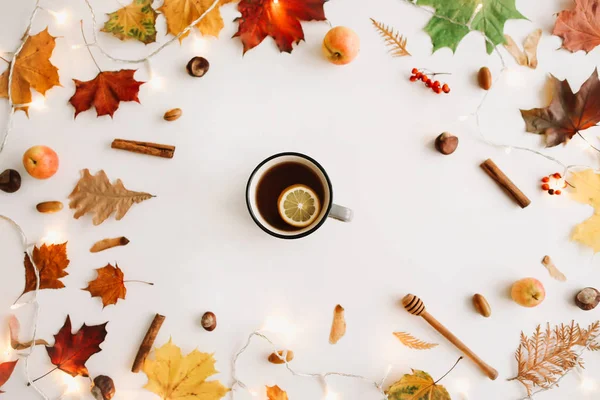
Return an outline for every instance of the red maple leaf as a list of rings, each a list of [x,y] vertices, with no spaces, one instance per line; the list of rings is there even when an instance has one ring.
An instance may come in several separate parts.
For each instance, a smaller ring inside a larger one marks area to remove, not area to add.
[[[119,71],[112,71],[100,72],[92,81],[81,81],[74,79],[76,89],[75,94],[71,97],[69,101],[75,108],[75,118],[80,113],[88,110],[93,106],[96,108],[97,116],[109,115],[112,117],[114,113],[118,108],[121,101],[135,101],[139,103],[138,92],[139,94],[139,87],[145,82],[139,82],[134,79],[135,70],[121,70]]]
[[[563,48],[573,52],[583,50],[587,53],[600,44],[600,4],[599,0],[575,0],[575,8],[572,10],[564,10],[559,13],[552,34],[563,38]]]
[[[91,326],[83,325],[80,330],[74,334],[70,333],[72,329],[69,315],[67,317],[66,322],[60,330],[55,336],[55,343],[53,347],[45,347],[52,363],[58,368],[74,377],[79,376],[89,377],[89,374],[85,364],[92,355],[101,351],[100,345],[104,340],[107,333],[106,328],[107,323],[99,325]]]
[[[16,361],[10,362],[1,363],[0,366],[0,387],[2,387],[8,380],[12,374],[15,368],[18,361],[17,359]],[[1,389],[0,393],[4,393]]]
[[[239,30],[233,37],[240,37],[244,47],[244,53],[260,44],[268,35],[275,40],[280,51],[291,53],[294,41],[297,45],[305,37],[300,21],[322,21],[326,20],[323,6],[326,0],[241,0],[237,7],[243,16],[236,19],[239,23]]]

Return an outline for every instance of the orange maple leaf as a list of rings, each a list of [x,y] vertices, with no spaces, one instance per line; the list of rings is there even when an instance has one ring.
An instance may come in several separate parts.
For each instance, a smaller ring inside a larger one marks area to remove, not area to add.
[[[114,268],[111,264],[109,264],[102,268],[96,269],[97,273],[96,279],[88,283],[88,287],[81,290],[89,291],[92,297],[101,297],[104,307],[109,305],[116,304],[119,299],[125,300],[127,291],[125,286],[124,275],[122,271],[117,264]],[[140,283],[153,284],[148,282],[134,281]]]
[[[59,280],[69,274],[65,270],[68,266],[70,262],[67,257],[66,248],[67,242],[62,244],[50,245],[43,244],[40,248],[34,246],[33,255],[33,260],[38,269],[40,282],[39,289],[60,289],[66,286]],[[34,267],[27,253],[24,260],[25,272],[25,287],[22,295],[36,289],[36,277]]]
[[[74,377],[79,376],[89,377],[85,363],[92,355],[101,351],[100,345],[104,340],[107,334],[106,327],[107,323],[93,326],[88,326],[84,324],[75,334],[70,333],[72,330],[70,318],[68,315],[63,326],[55,336],[55,344],[51,347],[46,347],[47,352],[53,364],[59,369],[69,374]]]
[[[21,51],[17,56],[13,71],[11,92],[13,104],[26,104],[31,103],[32,99],[31,88],[44,95],[50,89],[55,86],[60,86],[58,70],[49,60],[55,47],[55,38],[48,33],[48,27],[46,29],[33,36],[28,37]],[[10,66],[7,69],[0,77],[0,98],[8,98],[8,85]],[[28,106],[16,108],[28,112]]]
[[[118,108],[121,101],[134,101],[139,103],[138,92],[139,94],[139,87],[145,82],[139,82],[134,79],[135,70],[121,70],[119,71],[111,71],[99,72],[97,76],[92,80],[88,81],[81,81],[74,79],[76,89],[75,94],[71,97],[69,101],[75,108],[75,118],[80,113],[88,110],[93,106],[96,108],[97,116],[110,115],[112,118],[114,113]]]
[[[563,48],[572,52],[583,50],[588,53],[600,44],[600,23],[597,10],[598,6],[597,0],[574,0],[575,6],[573,10],[564,10],[558,13],[558,14],[552,34],[563,38]]]
[[[300,21],[322,21],[326,20],[323,6],[326,0],[280,0],[276,2],[271,0],[241,0],[237,7],[243,16],[236,19],[239,23],[239,30],[233,37],[240,37],[244,47],[244,53],[260,44],[267,36],[271,36],[275,41],[280,51],[290,53],[293,49],[293,43],[297,44],[304,39],[304,33]]]

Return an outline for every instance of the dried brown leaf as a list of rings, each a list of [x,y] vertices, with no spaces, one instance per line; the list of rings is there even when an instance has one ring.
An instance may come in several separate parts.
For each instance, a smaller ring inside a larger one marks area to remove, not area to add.
[[[24,343],[19,342],[20,324],[16,316],[11,314],[8,321],[9,329],[10,336],[11,346],[14,350],[24,350],[32,346],[33,341],[29,341]],[[35,341],[35,345],[42,345],[47,346],[49,345],[44,339],[38,339]]]
[[[509,34],[505,34],[505,42],[504,46],[507,50],[515,59],[518,65],[525,66],[528,64],[526,55],[519,47]]]
[[[335,344],[345,335],[346,331],[346,323],[344,313],[344,308],[338,304],[335,308],[334,312],[334,316],[329,339],[330,344]]]
[[[77,219],[87,213],[94,213],[93,222],[94,225],[98,225],[105,221],[113,212],[117,212],[115,217],[118,221],[123,218],[133,204],[147,200],[155,196],[148,193],[131,191],[126,189],[119,178],[114,184],[111,184],[105,172],[101,170],[94,176],[91,175],[88,169],[83,169],[81,178],[68,198],[72,201],[69,204],[70,208],[75,209],[74,219]]]
[[[410,348],[420,350],[426,350],[431,349],[439,345],[435,343],[430,343],[422,341],[416,338],[409,333],[403,332],[394,332],[393,334],[399,339],[402,344]]]
[[[288,396],[286,392],[287,391],[282,390],[279,386],[276,385],[271,387],[267,386],[266,387],[268,400],[288,400]]]
[[[411,56],[411,55],[406,48],[407,40],[404,36],[397,32],[391,27],[377,21],[371,18],[372,23],[381,36],[384,40],[385,44],[390,48],[390,52],[393,57]]]
[[[527,66],[533,69],[536,69],[538,64],[537,55],[537,49],[542,33],[542,29],[537,29],[528,35],[524,42],[524,51],[522,51],[512,38],[512,37],[506,34],[504,35],[506,43],[504,45],[507,50],[515,59],[518,64],[522,66]]]
[[[566,276],[559,270],[549,256],[545,255],[542,261],[542,265],[547,269],[551,277],[552,277],[557,280],[562,282],[566,282],[567,280]]]

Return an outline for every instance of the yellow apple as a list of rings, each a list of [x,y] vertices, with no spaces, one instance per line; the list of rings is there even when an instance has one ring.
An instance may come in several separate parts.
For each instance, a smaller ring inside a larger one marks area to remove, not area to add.
[[[47,179],[54,175],[58,169],[59,165],[59,161],[57,153],[49,147],[39,145],[30,148],[23,154],[23,164],[27,172],[33,177],[39,179]]]
[[[339,26],[331,29],[325,36],[322,47],[323,53],[330,62],[337,65],[344,65],[353,61],[359,53],[360,47],[360,38],[354,31],[346,27]]]
[[[512,299],[518,304],[525,307],[536,307],[544,301],[545,297],[545,290],[543,284],[538,280],[534,278],[525,278],[515,282],[512,287],[511,294]]]

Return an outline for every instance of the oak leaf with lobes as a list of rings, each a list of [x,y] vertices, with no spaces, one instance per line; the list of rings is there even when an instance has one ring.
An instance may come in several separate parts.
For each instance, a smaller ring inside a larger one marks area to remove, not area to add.
[[[101,297],[104,307],[109,305],[116,304],[119,299],[125,300],[127,291],[125,286],[124,275],[122,271],[117,264],[113,267],[110,263],[107,266],[97,269],[97,275],[96,279],[90,282],[84,290],[89,291],[92,297]]]
[[[8,381],[14,370],[18,361],[19,360],[15,360],[17,361],[0,363],[0,388]],[[1,391],[0,389],[0,394],[5,392]]]
[[[70,262],[66,253],[67,242],[60,244],[54,244],[48,245],[44,244],[39,248],[35,246],[32,254],[34,262],[39,274],[39,289],[60,289],[66,287],[60,279],[67,276],[66,268],[68,267]],[[33,263],[27,254],[25,254],[24,264],[25,270],[25,287],[22,294],[36,290],[37,280]]]
[[[223,398],[229,390],[218,381],[207,381],[206,379],[217,373],[215,366],[216,361],[212,354],[203,353],[195,350],[183,357],[180,347],[175,346],[170,339],[163,347],[154,350],[154,359],[147,358],[143,366],[143,372],[148,376],[148,382],[144,388],[160,396],[163,400],[217,400]]]
[[[96,108],[97,116],[110,115],[112,118],[114,113],[118,108],[121,101],[134,101],[139,103],[138,92],[139,94],[139,87],[145,82],[139,82],[134,79],[135,70],[121,70],[119,71],[101,71],[93,80],[87,81],[81,81],[73,79],[76,89],[75,94],[71,97],[69,101],[75,109],[75,118],[80,113],[88,110],[93,106]]]
[[[600,2],[597,0],[574,0],[575,6],[574,10],[563,10],[558,15],[552,34],[560,37],[564,40],[562,47],[572,52],[583,50],[588,53],[600,44]]]
[[[167,23],[168,32],[174,35],[177,35],[190,25],[194,21],[204,14],[214,2],[214,0],[165,0],[163,4],[158,10],[163,13],[166,19]],[[224,26],[224,23],[220,13],[219,7],[235,0],[221,0],[219,4],[213,9],[199,22],[195,25],[203,35],[211,35],[217,37]],[[189,31],[178,39],[180,42],[189,35]]]
[[[79,376],[88,377],[89,373],[85,364],[92,355],[101,351],[100,345],[104,340],[107,334],[106,327],[107,323],[99,325],[89,326],[85,324],[73,335],[72,330],[70,317],[68,315],[63,326],[55,336],[55,345],[46,349],[53,365],[74,377]]]
[[[545,135],[547,147],[552,147],[566,142],[581,131],[594,126],[600,121],[600,83],[597,69],[592,74],[583,84],[578,92],[574,94],[569,84],[566,80],[561,81],[550,75],[553,91],[553,99],[548,107],[528,110],[521,110],[521,114],[526,124],[527,132]]]
[[[94,225],[98,225],[105,221],[115,211],[117,220],[122,219],[134,203],[139,203],[155,196],[148,193],[131,191],[126,189],[119,178],[115,184],[111,184],[105,172],[101,170],[93,177],[87,168],[82,171],[82,176],[73,191],[69,196],[70,201],[69,207],[76,210],[74,217],[76,220],[88,212],[94,214],[93,221]]]
[[[323,4],[324,6],[325,0],[280,0],[276,2],[271,0],[241,0],[238,5],[238,9],[242,15],[235,20],[239,22],[239,28],[234,37],[239,37],[242,41],[245,53],[260,44],[267,36],[271,36],[275,41],[280,51],[290,53],[293,49],[293,43],[297,44],[304,39],[304,33],[300,21],[326,21]]]
[[[46,91],[55,86],[60,86],[58,70],[49,60],[55,47],[55,37],[51,36],[46,29],[33,36],[28,37],[21,51],[16,58],[15,65],[13,70],[11,94],[13,104],[26,104],[31,103],[32,99],[31,88],[45,96]],[[8,98],[8,85],[10,65],[0,77],[0,98]],[[28,112],[28,106],[16,108]]]

